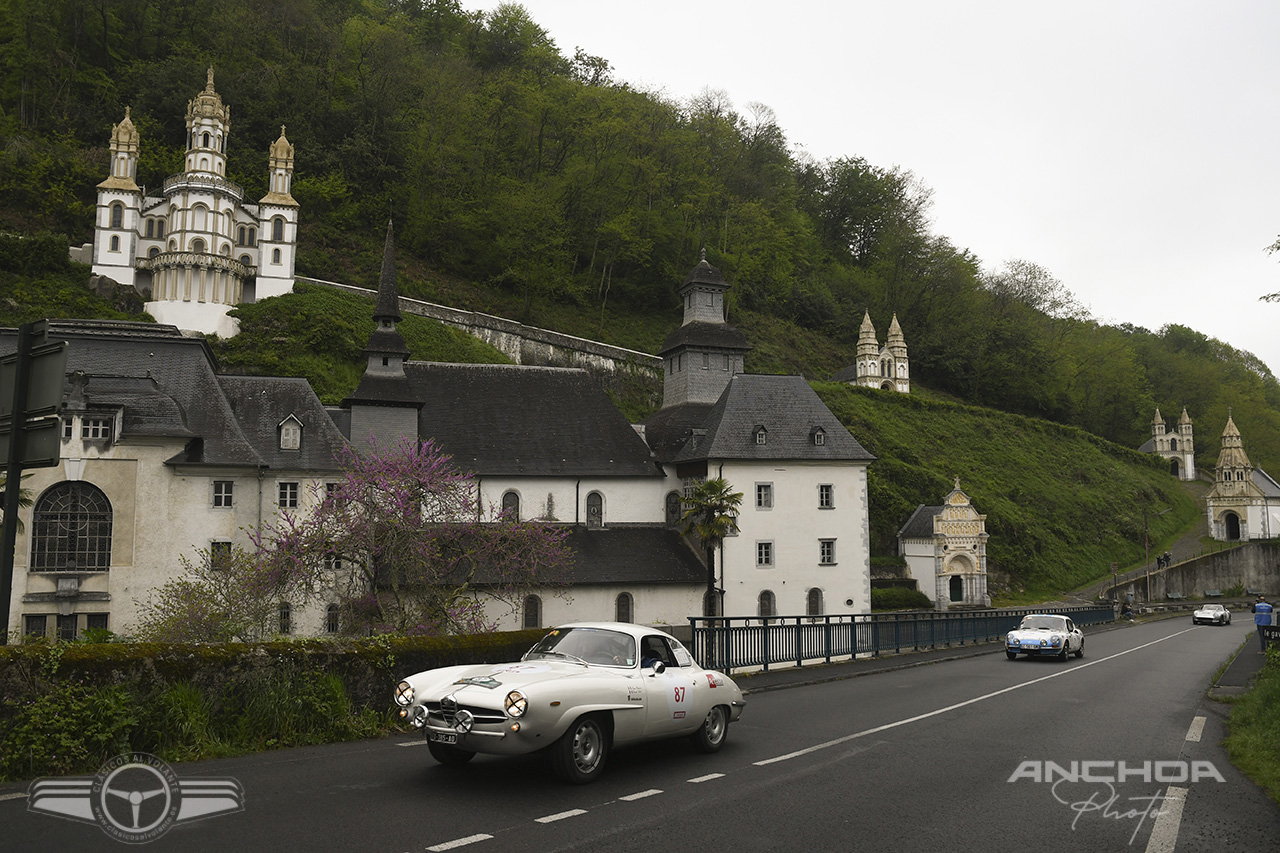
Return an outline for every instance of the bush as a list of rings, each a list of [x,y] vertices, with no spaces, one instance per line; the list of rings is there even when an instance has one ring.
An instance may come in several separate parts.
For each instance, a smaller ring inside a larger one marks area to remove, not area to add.
[[[933,602],[923,593],[917,590],[901,587],[878,589],[874,587],[871,591],[871,606],[873,610],[933,609]]]
[[[88,687],[80,683],[64,683],[26,700],[5,698],[0,710],[0,778],[13,779],[95,772],[111,757],[130,750],[130,735],[139,718],[136,697],[122,686]]]

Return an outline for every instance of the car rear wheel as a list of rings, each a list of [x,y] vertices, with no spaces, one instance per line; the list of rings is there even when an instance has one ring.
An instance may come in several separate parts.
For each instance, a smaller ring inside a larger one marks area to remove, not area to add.
[[[1016,660],[1019,655],[1015,652],[1006,650],[1006,655],[1009,660]]]
[[[550,759],[553,772],[564,781],[575,784],[584,784],[597,778],[605,764],[609,749],[609,741],[607,733],[599,718],[591,716],[585,716],[575,721],[560,739],[550,749]]]
[[[729,724],[729,717],[727,707],[718,704],[712,708],[701,726],[691,737],[696,748],[701,752],[708,754],[718,752],[726,741]]]
[[[460,766],[466,764],[474,757],[476,753],[450,745],[429,741],[427,741],[428,749],[433,758],[440,763],[447,766]]]
[[[1082,638],[1080,645],[1074,652],[1074,656],[1078,659],[1083,657],[1084,653],[1084,642]]]

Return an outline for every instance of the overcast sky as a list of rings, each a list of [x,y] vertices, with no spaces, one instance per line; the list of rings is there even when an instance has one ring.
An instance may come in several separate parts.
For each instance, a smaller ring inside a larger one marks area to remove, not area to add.
[[[1275,155],[1280,136],[1280,3],[1273,0],[1074,0],[1068,4],[1028,0],[641,0],[522,0],[567,57],[579,47],[612,63],[615,78],[682,102],[706,88],[724,90],[743,116],[752,101],[771,106],[791,145],[819,159],[859,155],[875,166],[908,169],[933,190],[933,231],[974,253],[990,270],[1013,258],[1036,262],[1062,281],[1098,320],[1156,329],[1178,323],[1253,353],[1280,372],[1280,304],[1259,302],[1259,296],[1280,290],[1280,257],[1264,253],[1280,232],[1280,174]]]

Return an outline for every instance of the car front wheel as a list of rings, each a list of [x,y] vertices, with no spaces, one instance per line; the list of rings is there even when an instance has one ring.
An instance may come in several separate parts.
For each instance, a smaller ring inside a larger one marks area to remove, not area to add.
[[[717,705],[710,710],[702,725],[692,737],[695,747],[701,752],[708,754],[718,752],[726,741],[729,724],[728,711],[725,706]]]
[[[455,746],[431,741],[427,741],[428,751],[435,760],[446,766],[460,766],[466,764],[475,756],[474,752],[461,749]]]
[[[591,716],[586,716],[576,720],[559,740],[550,749],[551,766],[556,775],[564,781],[574,784],[584,784],[594,780],[603,769],[609,750],[609,743],[606,731],[598,718]]]
[[[1058,660],[1067,661],[1070,650],[1070,645],[1069,641],[1064,640],[1062,648],[1058,656]]]
[[[1018,656],[1017,652],[1006,650],[1006,655],[1009,660],[1016,660]]]
[[[1084,654],[1084,643],[1082,639],[1077,649],[1075,650],[1074,655],[1077,659],[1082,658]]]

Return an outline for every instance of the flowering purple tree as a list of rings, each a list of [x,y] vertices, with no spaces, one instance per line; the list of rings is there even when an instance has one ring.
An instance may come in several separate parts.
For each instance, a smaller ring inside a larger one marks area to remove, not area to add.
[[[253,534],[265,575],[284,588],[303,590],[311,597],[340,604],[343,632],[466,633],[494,630],[495,624],[486,613],[485,602],[518,610],[529,591],[561,585],[569,559],[564,530],[484,512],[472,475],[459,471],[434,443],[403,439],[396,446],[359,455],[348,449],[341,482],[315,492],[310,513],[282,515],[278,521]]]

